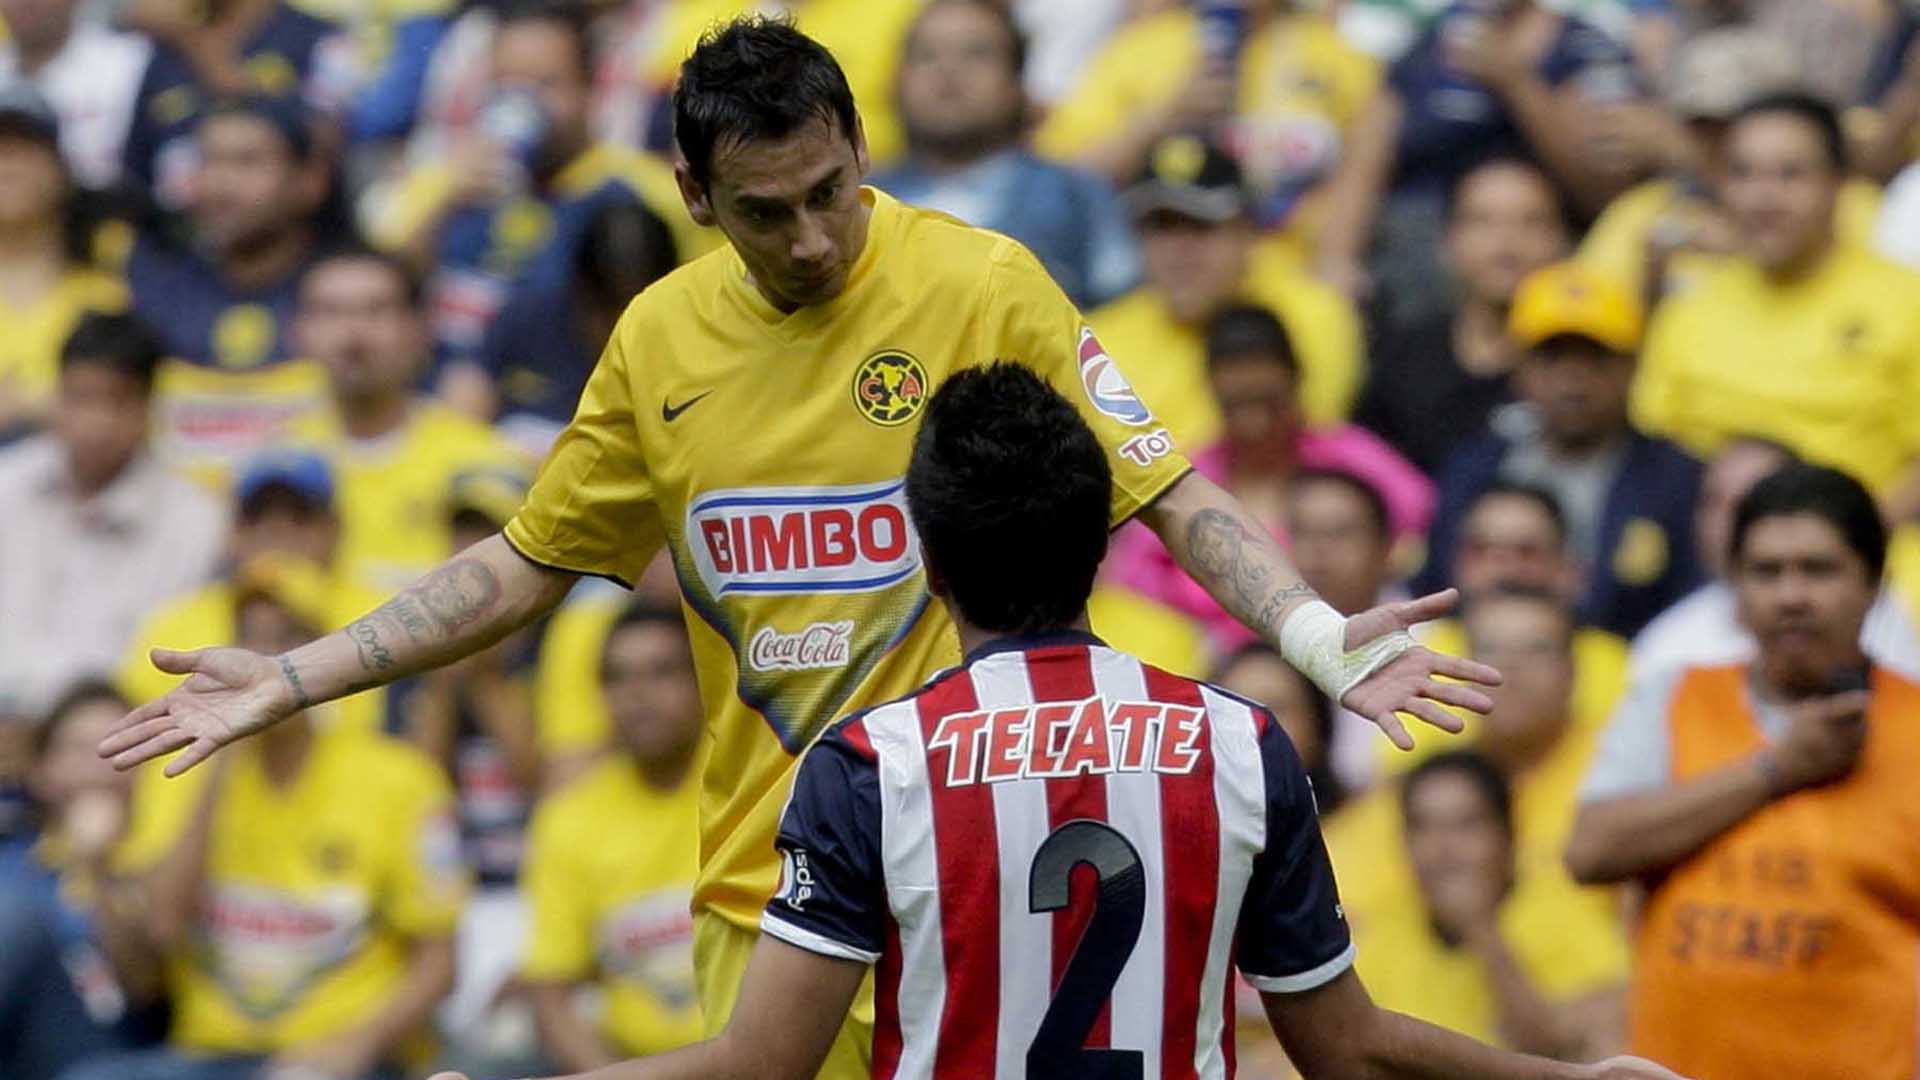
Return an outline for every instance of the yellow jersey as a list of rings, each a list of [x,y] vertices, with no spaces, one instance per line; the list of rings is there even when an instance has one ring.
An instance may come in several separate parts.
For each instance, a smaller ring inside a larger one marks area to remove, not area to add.
[[[1183,447],[1205,447],[1223,436],[1222,418],[1208,377],[1203,328],[1177,322],[1157,293],[1143,287],[1094,311],[1089,319],[1102,340],[1117,356],[1133,358],[1128,372],[1135,385]],[[1242,289],[1243,299],[1268,307],[1286,327],[1302,371],[1298,399],[1307,422],[1318,425],[1340,422],[1349,414],[1365,367],[1361,322],[1348,300],[1284,257],[1256,255]]]
[[[311,360],[293,359],[246,370],[205,367],[173,358],[161,362],[155,381],[153,439],[157,457],[223,496],[229,490],[234,470],[260,449],[287,440],[293,432],[322,423],[333,407],[329,378],[323,366]],[[230,325],[246,327],[249,336],[263,331],[256,319],[273,320],[263,305],[235,305]]]
[[[872,162],[883,165],[904,151],[904,138],[895,104],[895,81],[907,33],[920,8],[920,0],[676,0],[664,13],[664,22],[654,36],[659,45],[646,69],[652,85],[668,89],[677,81],[679,68],[709,26],[755,11],[785,11],[793,15],[798,28],[828,49],[842,68],[860,112]]]
[[[653,1055],[698,1040],[704,1035],[693,969],[693,932],[690,905],[698,863],[698,767],[675,790],[661,791],[648,786],[630,757],[617,754],[542,801],[533,818],[521,883],[531,909],[531,930],[521,972],[529,981],[571,984],[595,981],[604,994],[601,1029],[610,1047],[625,1056]]]
[[[1011,240],[863,188],[860,196],[871,209],[866,244],[838,298],[783,315],[759,293],[735,253],[719,251],[669,275],[636,298],[616,328],[571,424],[558,440],[525,505],[504,535],[536,563],[633,582],[665,543],[682,587],[712,745],[702,799],[702,867],[695,905],[752,932],[778,877],[772,842],[797,755],[835,716],[909,693],[938,668],[959,659],[954,630],[929,594],[902,492],[918,415],[947,374],[1000,359],[1028,364],[1074,402],[1113,457],[1112,521],[1126,521],[1189,469],[1075,308],[1030,253]]]
[[[450,786],[440,768],[420,751],[383,736],[336,731],[317,733],[294,781],[277,788],[266,778],[257,741],[231,747],[234,757],[217,793],[210,835],[205,903],[192,946],[168,960],[168,978],[174,1010],[170,1043],[189,1053],[267,1053],[349,1031],[370,1021],[400,986],[412,941],[452,935],[468,892]]]
[[[628,600],[623,594],[611,597],[570,600],[550,618],[539,649],[534,680],[537,739],[544,754],[562,756],[597,750],[607,743],[612,726],[600,684],[600,661],[608,635]]]
[[[117,312],[125,310],[128,293],[117,277],[85,267],[70,269],[49,289],[25,305],[15,305],[0,297],[0,325],[6,326],[6,333],[0,336],[0,410],[10,403],[36,416],[50,409],[57,382],[59,357],[67,339],[82,316],[90,311]]]
[[[1779,441],[1808,459],[1845,470],[1877,492],[1885,492],[1906,476],[1920,442],[1920,275],[1859,246],[1841,244],[1804,279],[1775,283],[1747,260],[1730,261],[1692,289],[1663,303],[1654,315],[1633,390],[1632,415],[1642,430],[1671,438],[1704,459],[1735,435],[1755,435]]]
[[[1650,234],[1664,221],[1684,222],[1706,211],[1700,199],[1673,179],[1654,179],[1635,186],[1612,200],[1588,231],[1575,256],[1576,260],[1631,287],[1637,295],[1646,291],[1647,249]],[[1836,237],[1843,243],[1872,244],[1882,199],[1880,186],[1856,177],[1843,185],[1836,210]],[[1676,254],[1665,269],[1668,292],[1680,292],[1696,284],[1729,259],[1725,256],[1689,251]]]
[[[494,469],[527,470],[531,464],[524,453],[490,427],[433,401],[420,401],[401,428],[372,440],[353,440],[343,435],[332,412],[299,429],[292,441],[312,447],[328,458],[334,472],[341,532],[337,563],[343,576],[390,592],[405,588],[451,554],[452,538],[447,507],[452,480],[462,472]]]

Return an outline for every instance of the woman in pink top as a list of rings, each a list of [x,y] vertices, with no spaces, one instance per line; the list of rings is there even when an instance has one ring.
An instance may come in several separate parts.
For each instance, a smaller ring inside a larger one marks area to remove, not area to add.
[[[1435,489],[1428,478],[1381,439],[1350,423],[1319,430],[1305,428],[1295,399],[1300,370],[1285,329],[1270,311],[1257,306],[1236,306],[1217,315],[1207,330],[1209,376],[1225,420],[1224,440],[1189,455],[1194,468],[1232,492],[1285,543],[1286,494],[1293,474],[1304,469],[1343,471],[1375,489],[1382,498],[1397,542],[1422,542],[1435,508]],[[1201,620],[1218,649],[1230,649],[1251,637],[1181,570],[1153,532],[1134,522],[1117,534],[1105,570],[1107,579]]]

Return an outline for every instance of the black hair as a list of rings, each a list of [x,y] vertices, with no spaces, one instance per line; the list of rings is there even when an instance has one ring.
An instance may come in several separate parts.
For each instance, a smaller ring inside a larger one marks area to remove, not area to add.
[[[598,668],[603,678],[607,656],[613,642],[623,631],[637,627],[663,626],[672,630],[691,645],[690,635],[684,617],[677,607],[645,598],[636,598],[622,609],[608,630],[602,643]]]
[[[1352,472],[1335,468],[1305,468],[1296,470],[1289,485],[1289,495],[1296,495],[1307,485],[1313,483],[1328,483],[1344,488],[1362,501],[1367,511],[1370,522],[1381,540],[1390,544],[1393,538],[1390,512],[1384,497],[1376,486]]]
[[[1210,368],[1230,358],[1257,356],[1270,358],[1297,380],[1301,374],[1300,364],[1290,336],[1281,320],[1269,308],[1252,304],[1236,304],[1223,309],[1208,322],[1205,332],[1205,353]]]
[[[1519,602],[1532,604],[1550,609],[1561,619],[1565,626],[1563,644],[1570,650],[1579,627],[1578,611],[1565,598],[1548,589],[1536,586],[1507,583],[1500,583],[1468,600],[1463,604],[1460,615],[1463,626],[1473,617],[1473,613],[1483,607],[1493,606],[1503,602]]]
[[[1795,463],[1773,473],[1755,485],[1736,507],[1730,539],[1730,559],[1737,564],[1751,529],[1764,519],[1807,514],[1826,520],[1840,534],[1849,548],[1866,564],[1871,580],[1878,583],[1884,571],[1888,545],[1888,528],[1872,496],[1861,483],[1843,471],[1823,466]]]
[[[909,45],[919,32],[922,24],[932,11],[942,6],[963,6],[989,12],[1001,26],[1007,40],[1011,73],[1017,81],[1024,75],[1030,51],[1030,42],[1009,4],[1001,0],[931,0],[923,6],[910,28],[907,38]]]
[[[593,32],[591,12],[586,5],[568,0],[512,0],[500,10],[495,32],[496,41],[500,34],[513,25],[529,23],[545,23],[563,30],[572,40],[582,80],[590,84],[598,65],[597,46]]]
[[[672,98],[675,138],[695,183],[709,184],[714,151],[727,144],[781,138],[817,119],[835,126],[851,144],[859,127],[853,96],[841,67],[828,50],[799,31],[789,17],[744,16],[708,31],[682,66]]]
[[[107,367],[138,382],[146,392],[151,390],[165,350],[156,335],[142,322],[132,315],[89,312],[81,317],[64,344],[60,356],[60,368],[63,372],[80,365]]]
[[[966,620],[981,629],[999,633],[1031,634],[1064,628],[1083,615],[1097,569],[1107,550],[1111,471],[1101,444],[1073,406],[1033,371],[1016,363],[1002,361],[952,375],[927,404],[905,482],[909,507],[930,572],[943,585]]]
[[[1450,750],[1437,753],[1414,766],[1400,782],[1400,807],[1403,822],[1407,820],[1416,788],[1434,776],[1456,774],[1466,778],[1485,800],[1509,840],[1514,836],[1514,819],[1510,781],[1504,772],[1485,754],[1471,750]]]
[[[1348,793],[1330,764],[1337,712],[1331,698],[1296,668],[1286,662],[1279,652],[1262,641],[1254,640],[1243,645],[1229,654],[1217,664],[1209,681],[1217,684],[1226,682],[1232,671],[1243,664],[1258,661],[1269,661],[1285,668],[1304,690],[1310,708],[1313,725],[1321,747],[1321,759],[1316,763],[1303,761],[1319,812],[1323,817],[1333,812],[1345,803]]]
[[[588,302],[601,309],[621,311],[634,296],[678,266],[678,252],[670,230],[662,219],[637,198],[617,198],[606,201],[591,214],[575,259],[574,280]]]
[[[1831,104],[1812,94],[1798,90],[1764,95],[1736,110],[1729,123],[1729,130],[1759,115],[1786,115],[1805,122],[1816,130],[1831,167],[1836,174],[1845,174],[1851,165],[1846,135],[1838,112]]]
[[[1545,167],[1537,160],[1524,154],[1508,152],[1497,152],[1483,155],[1455,173],[1446,186],[1442,215],[1443,224],[1451,225],[1454,221],[1462,199],[1470,185],[1487,172],[1502,169],[1516,170],[1533,176],[1549,194],[1553,202],[1556,219],[1569,236],[1578,236],[1579,230],[1568,193]]]
[[[34,727],[34,755],[37,760],[44,756],[61,726],[80,708],[99,703],[111,704],[124,713],[133,707],[125,696],[108,680],[95,676],[88,676],[68,686],[45,713],[43,721]]]
[[[1568,537],[1568,528],[1565,513],[1558,499],[1549,491],[1542,486],[1510,481],[1495,481],[1486,487],[1470,501],[1467,514],[1471,515],[1475,509],[1492,499],[1499,497],[1518,498],[1534,504],[1550,519],[1560,544],[1564,546]]]
[[[198,119],[195,131],[218,118],[237,116],[253,118],[267,125],[280,137],[295,164],[307,163],[313,150],[312,118],[304,104],[296,99],[262,94],[242,94],[216,99]]]
[[[356,238],[350,238],[329,245],[317,256],[304,273],[301,284],[302,290],[321,266],[336,262],[371,262],[379,265],[402,284],[404,299],[408,307],[417,312],[423,307],[425,292],[422,276],[408,261],[390,252],[384,251]]]

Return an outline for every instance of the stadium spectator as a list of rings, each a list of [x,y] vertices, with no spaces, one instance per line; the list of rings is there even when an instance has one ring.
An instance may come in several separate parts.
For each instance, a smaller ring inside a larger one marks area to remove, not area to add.
[[[323,157],[313,144],[308,114],[295,105],[262,97],[228,99],[206,109],[194,131],[198,150],[190,204],[190,238],[177,244],[158,231],[140,235],[124,268],[136,313],[158,332],[169,360],[161,370],[156,446],[162,458],[218,485],[237,462],[285,437],[293,424],[326,408],[325,373],[315,364],[293,358],[292,324],[299,282],[322,246],[318,216],[326,185]]]
[[[31,711],[41,711],[78,677],[111,671],[144,614],[167,597],[205,579],[215,566],[226,524],[219,504],[187,481],[170,473],[146,451],[158,347],[143,327],[127,316],[87,315],[65,344],[50,431],[0,451],[0,519],[12,523],[0,531],[0,695]]]
[[[1250,182],[1256,219],[1265,227],[1288,222],[1303,200],[1325,180],[1340,157],[1348,132],[1380,81],[1378,64],[1344,40],[1327,14],[1278,0],[1252,0],[1244,5],[1239,41],[1208,43],[1212,35],[1190,4],[1174,4],[1121,28],[1089,64],[1076,87],[1052,109],[1035,139],[1039,151],[1056,159],[1072,161],[1125,183],[1150,166],[1153,147],[1169,136],[1208,133],[1234,149]]]
[[[154,1041],[158,1033],[152,1008],[158,996],[158,965],[145,933],[142,898],[131,870],[118,855],[128,828],[129,779],[101,761],[93,747],[131,705],[103,682],[83,681],[65,693],[36,729],[37,752],[30,783],[39,812],[39,831],[30,849],[0,848],[0,1073],[25,1080],[55,1077],[66,1067],[98,1054]]]
[[[1588,780],[1566,861],[1584,881],[1640,881],[1648,892],[1638,924],[1630,1010],[1630,1045],[1699,1077],[1790,1075],[1811,1080],[1903,1075],[1920,1064],[1912,1015],[1920,937],[1920,865],[1905,856],[1916,806],[1914,716],[1920,712],[1920,686],[1870,661],[1859,647],[1863,622],[1879,587],[1888,536],[1873,498],[1859,482],[1829,467],[1789,466],[1759,482],[1735,510],[1728,560],[1742,618],[1760,643],[1754,663],[1689,668],[1638,686],[1612,722]]]
[[[1454,285],[1449,309],[1402,327],[1385,322],[1374,327],[1367,382],[1355,411],[1355,422],[1376,433],[1430,476],[1438,476],[1450,452],[1462,442],[1484,434],[1498,407],[1512,400],[1511,376],[1521,357],[1506,325],[1515,290],[1528,274],[1566,254],[1570,230],[1559,191],[1538,166],[1521,158],[1497,157],[1464,172],[1448,195],[1442,256]]]
[[[497,430],[532,457],[542,457],[573,414],[591,372],[621,313],[634,296],[673,269],[678,260],[671,232],[656,214],[639,202],[610,201],[597,209],[587,225],[570,279],[559,287],[524,286],[514,289],[489,328],[475,362],[455,360],[443,365],[438,392],[448,405],[479,420],[495,422]]]
[[[1562,895],[1529,879],[1517,864],[1518,833],[1528,828],[1516,809],[1509,776],[1501,764],[1481,752],[1464,750],[1445,752],[1420,763],[1400,782],[1395,812],[1402,822],[1402,844],[1417,887],[1418,903],[1354,926],[1361,947],[1357,968],[1380,1004],[1501,1045],[1570,1060],[1585,1060],[1620,1047],[1623,998],[1627,975],[1625,946],[1615,928],[1568,916]]]
[[[1581,571],[1579,608],[1585,623],[1628,638],[1701,581],[1691,524],[1700,484],[1700,464],[1671,443],[1641,434],[1628,421],[1628,399],[1644,318],[1638,300],[1618,282],[1573,262],[1538,270],[1520,286],[1510,315],[1510,332],[1523,357],[1515,379],[1525,407],[1505,412],[1492,433],[1458,448],[1442,475],[1440,510],[1430,537],[1430,564],[1451,565],[1463,517],[1482,491],[1499,481],[1540,487],[1552,494],[1564,517],[1567,544]]]
[[[1700,283],[1740,247],[1741,231],[1731,218],[1723,196],[1729,168],[1727,135],[1730,122],[1745,105],[1795,86],[1799,68],[1790,44],[1751,25],[1713,29],[1685,43],[1669,85],[1668,105],[1683,125],[1684,140],[1674,149],[1667,174],[1645,181],[1617,197],[1595,221],[1580,245],[1579,260],[1629,283],[1650,302]],[[1835,231],[1852,243],[1869,236],[1880,200],[1876,184],[1858,177],[1844,180],[1835,212]]]
[[[1433,511],[1433,488],[1423,475],[1373,435],[1353,425],[1306,427],[1297,404],[1301,370],[1286,330],[1269,310],[1236,304],[1222,311],[1207,325],[1206,346],[1210,390],[1225,420],[1225,438],[1189,456],[1195,470],[1234,493],[1284,541],[1289,493],[1300,470],[1337,469],[1352,474],[1377,492],[1387,509],[1390,542],[1404,540],[1417,546]],[[1151,531],[1141,527],[1124,530],[1109,560],[1108,578],[1203,621],[1220,646],[1229,649],[1253,637],[1199,585],[1180,572],[1173,557]],[[1370,599],[1357,610],[1373,606],[1377,599]]]
[[[1497,480],[1482,491],[1461,517],[1448,578],[1438,578],[1460,589],[1465,605],[1484,595],[1515,588],[1555,595],[1577,611],[1582,570],[1569,549],[1565,519],[1553,495],[1537,487]],[[1580,625],[1574,635],[1574,711],[1579,716],[1604,717],[1611,711],[1625,687],[1629,646],[1620,636],[1594,626]],[[1464,655],[1470,643],[1460,620],[1448,619],[1427,625],[1422,639],[1430,648],[1452,655]],[[1381,754],[1376,761],[1389,772],[1402,772],[1410,762],[1405,755]],[[1436,565],[1430,557],[1427,570],[1411,584],[1416,591],[1431,580]],[[1420,733],[1421,746],[1438,746],[1442,740],[1429,733]]]
[[[1021,146],[1029,111],[1021,80],[1027,45],[1013,14],[997,0],[936,0],[923,8],[907,39],[896,91],[908,150],[901,162],[874,177],[872,183],[906,202],[950,213],[971,223],[1008,234],[1031,249],[1072,300],[1084,307],[1107,302],[1133,287],[1140,278],[1140,257],[1129,223],[1110,186],[1094,177],[1045,161]]]
[[[8,84],[0,74],[0,318],[7,328],[0,340],[0,442],[19,435],[47,418],[58,377],[60,349],[85,311],[124,308],[124,288],[87,261],[85,232],[76,205],[77,193],[59,149],[60,123],[48,103],[26,82]]]
[[[1704,471],[1694,528],[1699,560],[1711,578],[1649,623],[1632,641],[1628,682],[1636,686],[1684,667],[1703,667],[1750,662],[1757,647],[1753,636],[1739,621],[1734,588],[1728,578],[1727,550],[1735,508],[1756,483],[1777,470],[1799,462],[1795,454],[1778,444],[1749,437],[1734,437],[1714,456]],[[1909,678],[1920,679],[1920,637],[1906,608],[1884,587],[1875,599],[1862,626],[1861,648],[1873,661]]]
[[[1128,359],[1132,384],[1182,447],[1207,447],[1222,435],[1222,417],[1207,384],[1204,331],[1214,317],[1236,302],[1264,305],[1284,323],[1302,372],[1299,401],[1309,424],[1332,424],[1347,416],[1364,364],[1359,320],[1349,302],[1289,263],[1272,259],[1258,249],[1251,213],[1251,196],[1233,159],[1217,146],[1192,136],[1174,136],[1154,146],[1146,173],[1124,194],[1141,239],[1146,279],[1144,286],[1091,313],[1090,323],[1111,356]]]
[[[1744,254],[1656,310],[1634,388],[1633,413],[1641,429],[1672,438],[1704,457],[1736,434],[1760,435],[1781,442],[1809,460],[1833,463],[1870,486],[1896,521],[1920,512],[1920,472],[1914,459],[1920,436],[1911,402],[1920,384],[1920,276],[1836,235],[1836,202],[1847,166],[1844,139],[1834,110],[1811,97],[1785,96],[1762,99],[1739,112],[1727,136],[1728,172],[1725,196]]]
[[[296,425],[293,437],[329,455],[337,481],[341,536],[337,557],[341,574],[388,589],[401,587],[454,551],[446,502],[455,477],[468,470],[510,468],[524,465],[524,455],[484,425],[416,392],[430,363],[427,319],[418,279],[400,259],[367,249],[342,249],[315,261],[298,286],[294,336],[302,356],[318,363],[327,374],[331,408],[326,416]]]
[[[103,189],[115,186],[121,178],[124,146],[134,115],[136,95],[153,46],[144,36],[115,29],[100,19],[79,14],[79,0],[5,0],[0,3],[0,23],[7,27],[6,39],[0,42],[0,87],[12,94],[29,88],[43,97],[58,120],[59,146],[72,177],[84,188]]]
[[[1323,819],[1335,814],[1344,804],[1349,793],[1330,763],[1335,733],[1335,709],[1323,694],[1267,644],[1252,641],[1231,654],[1216,667],[1212,681],[1224,689],[1248,699],[1267,709],[1281,725],[1299,756],[1313,789],[1318,813]]]
[[[586,11],[574,6],[528,2],[500,10],[489,44],[488,101],[470,129],[442,153],[420,161],[371,216],[375,240],[431,274],[428,288],[436,343],[443,359],[470,358],[480,349],[486,329],[515,285],[563,289],[571,276],[587,224],[600,207],[611,201],[645,201],[674,227],[686,226],[675,240],[684,259],[707,249],[712,241],[697,238],[674,192],[666,164],[616,144],[596,141],[588,123],[594,48]]]
[[[125,175],[167,212],[188,210],[204,177],[199,159],[210,151],[198,131],[208,111],[233,98],[259,97],[273,100],[281,108],[327,119],[301,137],[331,149],[339,140],[331,119],[347,102],[356,81],[351,42],[331,24],[281,0],[220,0],[190,5],[157,0],[129,4],[122,18],[130,27],[151,36],[157,43],[141,77],[124,149]],[[330,161],[331,151],[318,156]]]
[[[531,985],[542,1043],[551,1061],[568,1071],[586,1071],[626,1057],[657,1053],[697,1040],[702,1032],[692,964],[692,926],[688,913],[698,861],[697,838],[701,713],[687,631],[677,608],[641,602],[630,604],[616,620],[601,655],[601,687],[615,730],[613,751],[584,775],[541,802],[531,833],[524,884],[532,909],[532,930],[521,972]],[[581,994],[596,989],[603,995],[598,1022],[582,1009]]]
[[[1534,0],[1465,0],[1453,4],[1391,68],[1385,83],[1356,122],[1347,153],[1329,188],[1327,221],[1316,246],[1321,276],[1352,296],[1363,295],[1376,280],[1381,318],[1398,325],[1413,324],[1445,306],[1438,260],[1440,210],[1446,193],[1464,171],[1486,157],[1531,153],[1569,194],[1576,210],[1596,211],[1631,178],[1637,153],[1596,153],[1592,138],[1604,119],[1602,106],[1636,94],[1630,59],[1617,41],[1588,23],[1556,13]]]
[[[351,1080],[396,1078],[431,1052],[425,1025],[454,978],[453,931],[467,892],[448,785],[435,765],[419,751],[381,735],[324,727],[303,711],[232,759],[205,780],[189,819],[167,843],[147,882],[150,932],[165,956],[173,1019],[165,1047],[96,1059],[67,1073],[68,1080],[210,1080],[305,1077]],[[239,644],[269,653],[282,652],[311,631],[300,600],[281,600],[271,586],[241,593],[233,615]]]

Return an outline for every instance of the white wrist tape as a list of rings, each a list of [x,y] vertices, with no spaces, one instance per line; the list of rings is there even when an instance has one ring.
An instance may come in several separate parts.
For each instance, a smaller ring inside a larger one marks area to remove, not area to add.
[[[1356,685],[1414,646],[1415,640],[1403,629],[1365,643],[1350,651],[1344,649],[1346,618],[1322,600],[1315,599],[1296,607],[1283,621],[1279,631],[1280,647],[1283,657],[1337,703]]]

